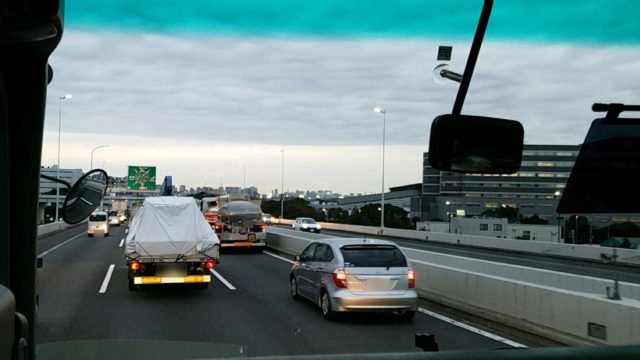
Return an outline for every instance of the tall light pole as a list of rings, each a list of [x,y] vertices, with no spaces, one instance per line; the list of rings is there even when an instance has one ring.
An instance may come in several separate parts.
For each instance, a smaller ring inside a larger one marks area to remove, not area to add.
[[[242,165],[243,171],[243,193],[246,193],[246,165],[244,164]]]
[[[284,219],[283,211],[284,205],[284,149],[280,149],[282,162],[281,167],[282,171],[281,180],[281,206],[280,219]]]
[[[111,147],[109,146],[111,145],[101,145],[103,146],[99,146],[93,149],[92,148],[91,155],[91,163],[90,170],[94,169],[93,168],[93,155],[95,151],[101,148]]]
[[[375,112],[383,114],[383,127],[382,150],[382,175],[381,198],[381,231],[385,227],[384,222],[384,214],[385,216],[384,207],[384,203],[385,183],[384,179],[385,165],[385,149],[386,115],[386,110],[380,107],[375,107],[374,110]]]
[[[577,234],[578,228],[578,217],[581,215],[575,215],[575,224],[573,240],[573,244],[575,245],[576,243],[578,232]]]
[[[59,97],[59,127],[58,138],[57,161],[57,178],[60,179],[60,158],[61,136],[61,106],[62,100],[72,98],[72,94],[67,94]],[[56,201],[55,214],[55,218],[56,224],[59,220],[59,203],[60,187],[60,183],[56,182]]]
[[[450,207],[451,203],[450,201],[446,201],[447,208],[448,226],[449,229],[448,232],[451,233],[451,216]]]

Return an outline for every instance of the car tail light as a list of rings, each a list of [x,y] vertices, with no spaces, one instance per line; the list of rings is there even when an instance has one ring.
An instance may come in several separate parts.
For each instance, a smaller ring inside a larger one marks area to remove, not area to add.
[[[408,282],[408,287],[411,288],[415,288],[415,280],[416,276],[414,271],[413,269],[409,269],[407,274]]]
[[[260,230],[260,231],[264,231],[266,226],[265,224],[259,224],[258,226]]]
[[[347,288],[347,278],[346,274],[342,268],[337,268],[332,274],[332,278],[335,284],[338,288]]]
[[[131,270],[134,271],[140,270],[141,267],[140,263],[134,260],[130,262],[130,266],[129,264]]]
[[[211,260],[209,260],[203,263],[203,267],[208,270],[210,270],[214,269],[216,265],[215,261]]]

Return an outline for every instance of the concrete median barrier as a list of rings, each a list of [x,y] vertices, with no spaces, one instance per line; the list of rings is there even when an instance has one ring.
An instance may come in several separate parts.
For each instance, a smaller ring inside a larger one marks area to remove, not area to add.
[[[450,244],[503,250],[572,258],[576,258],[595,261],[600,261],[602,254],[611,256],[614,249],[607,247],[544,242],[529,240],[521,240],[467,235],[387,228],[382,230],[378,227],[331,223],[320,223],[323,229],[342,231],[364,234],[377,235],[425,241],[441,242]],[[640,250],[632,249],[616,249],[619,263],[640,266]],[[291,224],[294,220],[280,220],[282,224]]]

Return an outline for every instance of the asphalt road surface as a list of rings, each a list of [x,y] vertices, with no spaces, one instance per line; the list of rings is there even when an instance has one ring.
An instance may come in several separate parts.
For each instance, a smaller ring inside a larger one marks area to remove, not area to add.
[[[422,351],[414,346],[414,333],[434,333],[441,350],[485,349],[537,344],[509,335],[504,336],[483,324],[460,324],[425,302],[413,321],[402,321],[390,315],[370,314],[351,314],[333,322],[323,319],[318,308],[309,302],[293,300],[288,291],[288,272],[290,265],[286,258],[274,254],[243,251],[223,252],[216,271],[221,277],[212,277],[213,283],[205,291],[182,286],[153,286],[134,293],[128,290],[126,266],[122,244],[126,226],[111,227],[111,236],[88,238],[83,225],[38,239],[38,254],[43,257],[44,267],[38,270],[39,307],[35,338],[38,344],[72,340],[117,339],[188,341],[240,345],[246,355],[342,354],[353,353],[415,352]],[[432,310],[441,314],[428,315]]]

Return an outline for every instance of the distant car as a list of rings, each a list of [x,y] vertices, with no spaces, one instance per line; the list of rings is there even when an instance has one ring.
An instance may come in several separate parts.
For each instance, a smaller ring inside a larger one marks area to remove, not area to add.
[[[321,227],[321,225],[317,223],[314,219],[310,218],[300,217],[302,218],[296,218],[295,221],[292,226],[294,230],[298,230],[305,231],[320,233]]]
[[[95,233],[102,233],[106,236],[109,236],[109,216],[107,212],[97,211],[90,214],[88,221],[88,226],[87,233],[89,237],[93,237]]]
[[[263,222],[267,225],[272,225],[272,223],[273,219],[271,214],[263,214]]]
[[[125,222],[127,219],[127,218],[124,212],[122,211],[123,212],[119,212],[119,219],[121,223]]]
[[[109,224],[112,225],[116,226],[120,226],[120,221],[121,223],[120,217],[117,211],[110,211],[108,212],[109,216]]]
[[[337,313],[354,311],[359,312],[391,312],[408,320],[413,318],[417,309],[418,296],[415,290],[415,273],[409,266],[405,255],[394,243],[382,240],[368,240],[348,238],[332,238],[328,240],[322,240],[311,243],[303,251],[301,255],[295,257],[295,261],[290,271],[290,293],[294,299],[305,298],[320,306],[323,316],[328,319],[334,318]]]

